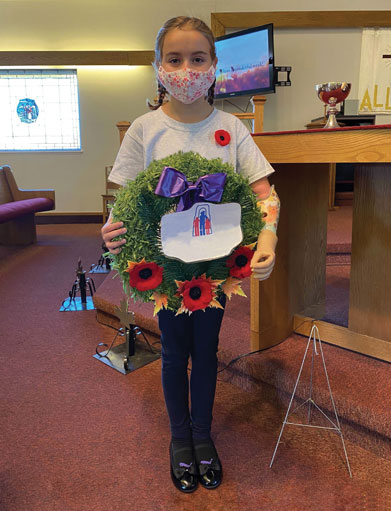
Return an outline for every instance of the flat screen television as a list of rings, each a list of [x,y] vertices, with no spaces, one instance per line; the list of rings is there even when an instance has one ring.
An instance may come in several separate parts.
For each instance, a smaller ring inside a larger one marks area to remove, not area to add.
[[[219,99],[241,95],[263,94],[275,92],[274,63],[273,24],[267,24],[216,38],[216,52],[218,59],[216,73],[215,98]]]

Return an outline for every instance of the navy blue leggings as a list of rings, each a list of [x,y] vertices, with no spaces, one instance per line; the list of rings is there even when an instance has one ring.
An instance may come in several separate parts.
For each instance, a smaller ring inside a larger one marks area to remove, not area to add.
[[[217,376],[217,361],[218,337],[223,316],[225,310],[208,307],[203,311],[195,311],[190,315],[183,313],[177,316],[171,311],[163,310],[158,313],[159,327],[161,331],[162,353],[162,379],[164,396],[169,417],[172,437],[180,439],[186,439],[190,438],[201,439],[209,438],[210,434]],[[192,363],[190,382],[191,414],[189,410],[189,380],[187,370],[190,355]],[[225,297],[219,301],[225,307]]]

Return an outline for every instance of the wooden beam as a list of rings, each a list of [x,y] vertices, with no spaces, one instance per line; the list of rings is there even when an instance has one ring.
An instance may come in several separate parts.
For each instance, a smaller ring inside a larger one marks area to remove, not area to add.
[[[269,12],[237,12],[211,13],[212,25],[212,29],[216,29],[215,35],[219,36],[224,34],[222,26],[225,30],[229,28],[248,28],[270,23],[273,23],[275,28],[350,28],[373,27],[391,27],[391,10],[385,11],[291,11]]]
[[[98,66],[103,65],[124,65],[128,66],[139,65],[151,65],[154,59],[154,51],[140,51],[137,50],[133,51],[0,51],[0,66],[54,66],[69,65],[73,66],[90,65]]]
[[[320,335],[322,341],[360,353],[386,361],[391,363],[391,343],[384,340],[354,332],[347,328],[332,324],[327,322],[315,320],[310,317],[303,316],[296,314],[294,317],[294,331],[305,336],[309,336],[313,322],[317,325]]]

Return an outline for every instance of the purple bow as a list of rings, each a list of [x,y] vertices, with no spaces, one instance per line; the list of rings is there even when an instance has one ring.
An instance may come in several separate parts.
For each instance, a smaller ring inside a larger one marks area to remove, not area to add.
[[[226,173],[218,173],[205,175],[200,177],[195,184],[189,182],[184,174],[174,168],[166,166],[163,170],[160,177],[154,193],[164,197],[181,197],[177,206],[177,212],[189,209],[194,203],[207,201],[216,202],[220,202],[223,194],[224,186],[226,179]],[[193,198],[191,192],[194,191]]]

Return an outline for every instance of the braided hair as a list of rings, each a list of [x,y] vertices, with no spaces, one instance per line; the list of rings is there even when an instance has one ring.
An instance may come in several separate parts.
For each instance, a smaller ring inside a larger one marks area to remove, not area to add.
[[[215,79],[213,83],[211,86],[208,91],[207,98],[206,98],[208,103],[212,106],[214,102],[214,94],[216,82],[216,80]]]
[[[165,96],[167,93],[167,91],[163,85],[159,82],[158,83],[158,96],[157,100],[158,101],[154,100],[154,104],[151,104],[147,99],[147,104],[150,109],[152,110],[156,110],[160,107],[161,107],[164,101]]]

